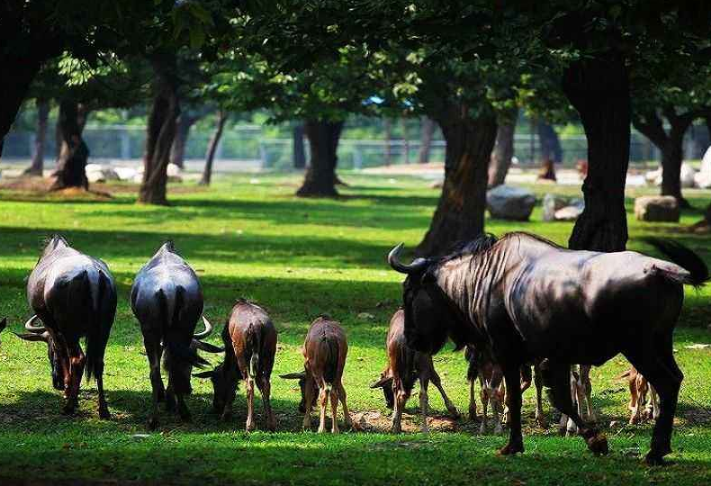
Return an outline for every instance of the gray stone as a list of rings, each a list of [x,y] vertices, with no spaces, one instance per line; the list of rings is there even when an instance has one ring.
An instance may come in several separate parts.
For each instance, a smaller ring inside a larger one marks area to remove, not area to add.
[[[635,201],[635,215],[638,220],[652,222],[679,222],[680,210],[677,200],[671,196],[644,196],[638,197]]]
[[[554,217],[556,221],[575,221],[582,213],[584,209],[584,206],[576,205],[567,206],[556,211]]]
[[[533,210],[535,203],[535,195],[530,191],[526,189],[504,185],[500,185],[492,189],[487,192],[487,208],[493,218],[522,221],[528,220]]]
[[[549,193],[544,196],[543,203],[543,221],[573,221],[577,219],[584,209],[584,201],[579,198],[569,198],[562,196]]]
[[[103,182],[115,180],[119,180],[120,179],[116,171],[112,167],[104,165],[96,164],[86,164],[85,171],[87,179],[90,183]]]
[[[568,199],[565,197],[549,193],[544,196],[542,204],[543,210],[543,221],[554,221],[556,211],[562,209],[568,205]]]

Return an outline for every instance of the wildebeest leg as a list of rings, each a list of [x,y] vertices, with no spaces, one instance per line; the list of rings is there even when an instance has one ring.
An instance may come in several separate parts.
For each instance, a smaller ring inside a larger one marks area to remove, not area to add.
[[[84,353],[78,343],[69,346],[69,371],[70,381],[68,398],[63,411],[67,414],[73,414],[78,404],[78,398],[80,386],[86,360]]]
[[[520,452],[524,452],[521,427],[521,414],[522,396],[520,386],[520,366],[513,366],[509,365],[503,368],[506,391],[508,398],[508,404],[510,412],[510,420],[509,424],[510,432],[509,442],[498,452],[502,455],[511,455]]]
[[[480,378],[480,398],[482,405],[482,415],[479,433],[484,434],[486,433],[487,423],[488,406],[490,393],[489,382],[483,378]]]
[[[253,431],[255,429],[254,418],[254,380],[249,377],[245,381],[245,387],[247,402],[247,414],[246,425],[245,427],[247,432]]]
[[[438,390],[441,395],[446,407],[448,411],[454,418],[458,418],[459,414],[456,408],[447,395],[442,385],[440,377],[436,371],[432,367],[430,378],[433,384]]]
[[[98,395],[99,417],[102,419],[108,419],[111,417],[109,412],[108,407],[105,396],[103,384],[103,379],[104,363],[101,359],[96,365],[96,381],[97,385]]]
[[[262,375],[257,383],[262,397],[263,404],[266,421],[268,430],[272,431],[272,432],[276,430],[276,422],[273,410],[271,406],[270,397],[270,382],[269,378],[264,375]]]
[[[545,417],[543,413],[542,401],[543,379],[542,379],[540,367],[536,363],[534,366],[534,383],[536,391],[536,398],[535,419],[539,426],[545,428],[546,426],[546,422]]]
[[[570,366],[567,364],[549,362],[548,368],[544,373],[544,379],[550,388],[550,400],[559,411],[572,419],[578,429],[578,433],[583,437],[591,451],[596,454],[606,454],[608,450],[607,438],[593,427],[589,427],[582,419],[573,405],[572,401],[570,383]]]
[[[470,380],[470,391],[469,414],[469,418],[474,421],[477,420],[476,404],[475,383],[476,380]]]
[[[394,433],[401,433],[401,426],[402,414],[406,403],[407,397],[402,381],[398,378],[394,378],[392,382],[393,392],[395,399],[391,431]]]
[[[508,398],[506,395],[506,390],[503,383],[499,383],[497,387],[492,390],[494,392],[490,395],[491,401],[491,406],[495,422],[494,434],[499,435],[503,433],[502,423],[509,423],[510,421],[511,410],[506,402],[508,402]]]
[[[585,399],[586,403],[587,415],[587,420],[591,422],[596,422],[597,418],[592,405],[592,387],[590,377],[591,365],[580,365],[580,377],[584,392]]]
[[[654,419],[656,420],[659,416],[659,401],[658,396],[654,387],[650,383],[649,387],[649,391],[650,399],[646,412],[649,419]]]
[[[625,355],[642,375],[646,377],[649,382],[655,389],[660,398],[660,412],[654,428],[650,451],[646,457],[646,463],[653,465],[663,465],[663,457],[671,452],[671,437],[673,425],[673,420],[677,406],[679,390],[683,379],[683,374],[676,363],[672,353],[671,333],[665,341],[658,343],[654,348],[629,350]]]
[[[420,406],[422,418],[422,433],[429,433],[428,416],[428,389],[429,379],[420,376]]]
[[[344,415],[344,421],[347,428],[353,428],[353,423],[348,409],[347,402],[347,398],[345,388],[340,380],[333,386],[337,389],[339,398],[341,403]]]
[[[160,401],[165,400],[165,390],[161,376],[160,369],[162,350],[159,337],[150,335],[144,336],[144,347],[145,347],[150,369],[150,378],[152,389],[153,408],[149,420],[148,427],[152,430],[158,426],[158,405]]]
[[[183,422],[192,422],[192,417],[185,400],[185,395],[181,393],[177,393],[175,394],[177,401],[177,405],[178,413],[180,417]]]
[[[330,389],[330,396],[332,416],[332,433],[335,434],[339,433],[338,420],[338,391],[335,386]]]
[[[321,379],[320,381],[322,382],[319,387],[319,402],[320,412],[318,433],[324,433],[326,430],[326,412],[329,394],[326,389],[325,383]]]

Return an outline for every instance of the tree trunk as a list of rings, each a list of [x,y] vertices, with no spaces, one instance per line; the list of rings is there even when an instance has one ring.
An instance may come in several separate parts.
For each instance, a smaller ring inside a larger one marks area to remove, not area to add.
[[[82,133],[88,116],[88,110],[85,105],[80,104],[73,100],[65,99],[60,101],[58,123],[58,130],[61,135],[61,147],[55,170],[52,176],[54,180],[49,190],[60,190],[72,187],[88,189],[89,185],[86,175],[85,170],[89,154],[88,148],[82,137]]]
[[[427,164],[430,160],[431,146],[435,128],[435,122],[427,116],[421,116],[421,134],[420,145],[418,155],[418,162],[421,164]]]
[[[304,128],[303,124],[298,124],[293,129],[293,163],[295,169],[304,169],[306,166],[306,158],[304,142]]]
[[[209,185],[211,181],[212,170],[214,158],[223,133],[224,126],[227,120],[227,114],[224,110],[219,110],[217,116],[217,122],[215,131],[212,136],[209,144],[206,156],[206,161],[202,177],[199,183],[201,185]]]
[[[297,192],[297,196],[304,197],[334,197],[338,195],[335,186],[337,180],[335,170],[337,163],[337,147],[344,122],[329,122],[317,120],[310,120],[305,123],[305,132],[308,138],[310,147],[310,165],[306,173],[304,181],[301,187]]]
[[[440,255],[450,250],[455,243],[472,239],[484,232],[484,217],[486,205],[487,171],[497,132],[497,124],[494,116],[483,116],[473,119],[462,116],[467,110],[458,110],[454,107],[450,107],[443,116],[437,118],[446,142],[445,167],[445,178],[439,202],[428,232],[415,251],[420,256],[433,256]]]
[[[624,192],[629,158],[631,109],[628,75],[623,58],[615,53],[610,53],[607,57],[575,62],[568,67],[564,75],[563,88],[567,97],[579,113],[585,130],[588,143],[588,172],[583,185],[585,209],[576,222],[568,244],[570,248],[613,252],[625,250],[628,237]]]
[[[176,121],[180,113],[180,108],[177,93],[178,78],[177,73],[176,59],[174,53],[161,53],[152,55],[150,60],[155,76],[154,97],[151,112],[148,120],[143,180],[139,192],[138,202],[146,204],[167,205],[166,189],[167,183],[167,169],[170,159],[170,153],[176,131]]]
[[[182,169],[184,168],[185,148],[191,127],[199,120],[199,117],[193,116],[183,113],[178,117],[176,131],[173,143],[171,148],[170,161]]]
[[[44,56],[40,56],[33,53],[29,55],[25,54],[18,58],[14,54],[0,55],[0,62],[0,96],[0,157],[2,157],[2,152],[4,137],[8,133],[20,107],[34,78],[44,61]]]
[[[392,138],[391,129],[391,122],[387,117],[383,121],[384,134],[385,144],[385,159],[384,164],[387,166],[391,165],[392,160],[391,143],[391,136]]]
[[[31,165],[23,173],[27,175],[31,175],[42,176],[44,167],[44,157],[48,120],[50,105],[48,100],[44,99],[37,99],[36,103],[37,107],[37,129],[35,137],[35,148]]]
[[[514,138],[516,125],[515,121],[499,124],[496,137],[495,147],[493,151],[488,174],[488,186],[491,188],[504,184],[514,153]]]

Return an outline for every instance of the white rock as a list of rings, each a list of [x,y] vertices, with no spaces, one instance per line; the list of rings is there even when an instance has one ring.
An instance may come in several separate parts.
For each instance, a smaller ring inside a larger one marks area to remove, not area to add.
[[[644,196],[635,199],[635,215],[638,220],[642,221],[665,222],[679,222],[680,210],[677,200],[671,196]]]
[[[568,198],[550,193],[547,193],[544,197],[542,202],[543,210],[543,221],[554,221],[556,211],[560,210],[568,205]]]
[[[660,167],[659,169],[652,171],[647,172],[645,175],[645,179],[648,184],[657,186],[661,185],[662,177],[662,170]]]
[[[136,176],[138,172],[135,168],[131,167],[116,167],[114,169],[118,176],[120,180],[125,181],[129,181],[133,180]]]
[[[533,210],[535,203],[535,195],[529,190],[513,186],[501,185],[492,189],[487,192],[487,208],[493,218],[523,221],[528,220]]]
[[[563,208],[556,211],[554,216],[556,221],[575,221],[582,213],[584,209],[584,206],[568,206]]]
[[[120,180],[118,175],[113,167],[107,165],[93,164],[87,164],[85,168],[87,179],[90,183],[103,182],[114,180]]]
[[[696,170],[690,165],[686,163],[682,163],[680,171],[680,176],[681,184],[682,188],[691,188],[695,187],[695,180]]]
[[[171,163],[169,163],[167,167],[167,173],[168,177],[179,177],[182,175],[182,171],[180,167],[178,165]]]

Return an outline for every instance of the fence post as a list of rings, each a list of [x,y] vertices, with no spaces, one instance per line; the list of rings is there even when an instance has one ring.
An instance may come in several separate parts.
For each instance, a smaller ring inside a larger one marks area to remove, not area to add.
[[[128,128],[124,127],[121,130],[121,139],[120,137],[121,143],[121,159],[125,160],[130,158],[130,137],[129,133]]]

